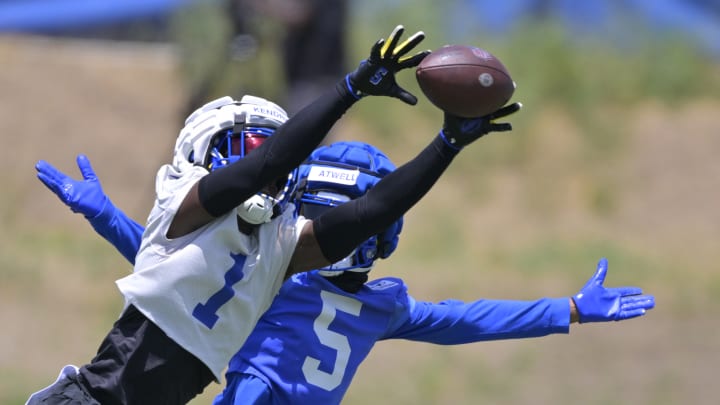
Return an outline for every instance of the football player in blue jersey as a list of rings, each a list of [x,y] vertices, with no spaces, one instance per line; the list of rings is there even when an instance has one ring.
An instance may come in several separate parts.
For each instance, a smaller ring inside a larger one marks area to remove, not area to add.
[[[219,382],[230,358],[238,351],[286,278],[295,273],[325,267],[344,258],[365,240],[391,226],[429,190],[463,147],[491,131],[509,131],[511,124],[493,122],[517,111],[521,105],[514,103],[486,116],[468,119],[446,116],[444,128],[416,157],[383,179],[370,193],[335,208],[312,220],[296,215],[286,198],[295,181],[292,172],[309,156],[340,117],[359,100],[368,96],[390,96],[412,105],[418,99],[398,85],[394,76],[398,71],[416,66],[430,51],[407,55],[425,36],[421,31],[400,43],[403,27],[399,25],[389,36],[374,43],[369,57],[325,94],[288,120],[282,108],[260,97],[246,96],[237,102],[228,96],[208,103],[189,116],[176,142],[172,164],[163,165],[156,175],[156,198],[141,239],[132,273],[116,282],[126,302],[122,313],[101,344],[95,357],[82,367],[66,366],[54,384],[30,396],[28,404],[58,404],[70,401],[86,404],[185,404],[214,380]],[[53,188],[52,179],[42,177],[46,161],[37,164],[40,178]],[[59,195],[72,194],[73,190],[61,189]]]
[[[226,374],[227,386],[215,400],[214,405],[315,403],[322,404],[340,404],[359,366],[377,341],[389,339],[404,339],[447,345],[492,340],[538,337],[554,333],[568,333],[570,322],[594,322],[617,321],[641,316],[654,306],[654,298],[635,287],[605,288],[603,284],[607,270],[607,260],[600,260],[596,272],[577,295],[569,298],[545,298],[534,301],[482,300],[468,303],[452,300],[435,303],[420,301],[409,295],[403,280],[389,276],[368,282],[368,274],[376,258],[386,258],[395,250],[403,223],[401,218],[384,231],[360,244],[349,256],[328,267],[294,275],[284,283],[268,310],[264,313],[241,349],[231,360]],[[301,214],[309,218],[316,218],[329,209],[365,195],[385,176],[394,170],[393,164],[382,152],[370,145],[357,142],[338,142],[329,146],[318,147],[299,169],[299,183],[293,199]],[[84,213],[95,229],[132,262],[142,228],[116,208],[105,195],[87,159],[83,156],[78,161],[84,180],[76,181],[46,165],[41,172],[54,183],[52,190],[75,190],[75,197],[58,194],[74,211]]]

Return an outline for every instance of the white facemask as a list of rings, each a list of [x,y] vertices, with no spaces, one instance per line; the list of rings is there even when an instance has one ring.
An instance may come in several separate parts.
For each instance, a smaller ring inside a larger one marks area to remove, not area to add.
[[[275,199],[264,194],[256,194],[247,200],[237,208],[237,215],[246,222],[253,225],[257,225],[268,222],[272,219],[274,205],[278,202]]]

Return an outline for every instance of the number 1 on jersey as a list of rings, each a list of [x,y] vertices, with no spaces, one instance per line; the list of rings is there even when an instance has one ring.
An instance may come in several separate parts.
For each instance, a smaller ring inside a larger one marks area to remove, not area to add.
[[[194,309],[192,315],[211,330],[219,318],[217,311],[234,296],[235,292],[232,286],[241,280],[244,275],[242,271],[246,260],[246,256],[238,254],[230,254],[234,261],[233,265],[224,275],[225,284],[204,303],[198,303]]]

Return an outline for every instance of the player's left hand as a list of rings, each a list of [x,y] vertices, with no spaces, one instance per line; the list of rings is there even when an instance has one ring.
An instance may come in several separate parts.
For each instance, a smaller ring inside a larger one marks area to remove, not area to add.
[[[608,263],[606,258],[602,258],[599,262],[595,273],[580,291],[572,298],[576,305],[580,323],[597,322],[619,321],[644,315],[648,309],[652,309],[655,305],[654,297],[650,295],[642,295],[642,290],[638,287],[627,287],[605,288],[603,285],[607,272]]]
[[[87,157],[81,154],[77,156],[77,163],[84,180],[76,180],[71,178],[47,162],[43,160],[38,161],[35,167],[37,171],[37,177],[65,204],[74,212],[83,214],[87,218],[92,218],[101,213],[108,200],[108,198],[103,191],[100,183]]]
[[[446,141],[455,147],[459,149],[464,147],[481,137],[491,132],[498,132],[511,131],[513,126],[509,123],[496,123],[495,120],[508,116],[520,110],[523,105],[520,103],[513,103],[499,109],[491,114],[476,118],[466,118],[458,117],[448,113],[444,113],[444,122],[441,134],[445,137]]]
[[[404,31],[403,25],[398,25],[392,32],[387,39],[380,39],[373,45],[369,58],[362,61],[357,69],[346,76],[346,83],[350,91],[358,98],[367,95],[389,96],[397,98],[408,104],[413,105],[417,104],[417,98],[397,84],[394,74],[403,69],[417,66],[431,51],[422,51],[412,56],[404,56],[425,38],[425,34],[420,30],[402,43],[398,45],[399,40]]]

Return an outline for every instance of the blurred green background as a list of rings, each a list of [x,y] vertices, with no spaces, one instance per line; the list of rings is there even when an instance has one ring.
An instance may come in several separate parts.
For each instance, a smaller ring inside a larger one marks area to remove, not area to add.
[[[513,100],[523,102],[524,110],[512,117],[514,131],[485,137],[462,152],[434,189],[407,216],[399,248],[390,260],[378,263],[372,273],[377,277],[391,275],[405,278],[415,299],[527,299],[574,294],[594,271],[599,257],[609,258],[607,285],[637,285],[656,297],[657,307],[642,318],[613,324],[572,325],[571,335],[446,347],[403,341],[380,342],[358,372],[344,404],[716,404],[720,393],[714,380],[720,363],[720,245],[720,165],[716,162],[720,147],[720,64],[681,36],[652,34],[632,25],[634,46],[618,47],[601,40],[578,42],[553,20],[524,22],[506,36],[489,35],[470,25],[461,36],[449,36],[442,3],[428,0],[355,9],[348,28],[349,67],[365,57],[371,44],[402,22],[410,33],[422,29],[428,36],[422,47],[432,49],[451,42],[479,45],[504,61],[518,85]],[[132,268],[77,215],[71,213],[35,178],[34,163],[43,158],[76,177],[75,155],[87,153],[112,200],[142,224],[152,204],[155,170],[170,158],[186,94],[179,56],[172,44],[115,44],[10,35],[0,38],[0,132],[5,148],[0,164],[0,220],[0,324],[0,404],[21,404],[30,393],[52,382],[63,365],[87,363],[123,305],[113,282]],[[443,115],[423,98],[411,71],[398,75],[399,82],[421,99],[415,108],[388,98],[365,99],[346,114],[333,133],[332,140],[359,139],[378,145],[399,165],[411,158],[439,131]],[[231,62],[219,88],[248,88],[269,98],[280,97],[284,85],[277,77],[278,50],[268,45],[250,60]],[[214,384],[192,404],[208,403],[222,387]],[[278,40],[273,25],[264,27],[271,44]]]

